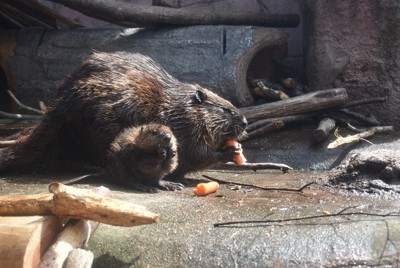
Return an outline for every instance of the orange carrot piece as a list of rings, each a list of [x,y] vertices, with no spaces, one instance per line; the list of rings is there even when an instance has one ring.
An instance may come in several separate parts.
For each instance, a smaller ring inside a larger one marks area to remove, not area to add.
[[[244,157],[242,147],[241,149],[241,144],[236,141],[232,139],[230,140],[228,140],[225,144],[226,147],[231,147],[240,148],[240,153],[237,155],[235,155],[234,163],[239,166],[240,165],[241,165],[247,161],[248,160]]]
[[[218,182],[212,181],[210,182],[197,184],[197,186],[193,191],[194,194],[197,195],[201,196],[209,194],[215,192],[219,189],[219,185]]]

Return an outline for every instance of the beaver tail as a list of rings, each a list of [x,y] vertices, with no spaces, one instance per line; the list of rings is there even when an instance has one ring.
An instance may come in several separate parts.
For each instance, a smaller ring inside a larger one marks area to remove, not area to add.
[[[53,159],[50,155],[55,153],[57,146],[54,140],[57,135],[57,130],[55,126],[49,127],[49,123],[47,118],[44,118],[37,126],[28,130],[22,132],[16,144],[11,145],[5,148],[0,151],[0,173],[20,173],[37,168],[44,168],[48,167],[49,163]]]

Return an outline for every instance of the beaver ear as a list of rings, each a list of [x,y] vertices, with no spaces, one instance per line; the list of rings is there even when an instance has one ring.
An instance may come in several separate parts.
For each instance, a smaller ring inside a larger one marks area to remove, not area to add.
[[[200,90],[197,90],[194,97],[193,98],[194,102],[201,104],[202,103],[207,99],[207,97],[206,93]]]

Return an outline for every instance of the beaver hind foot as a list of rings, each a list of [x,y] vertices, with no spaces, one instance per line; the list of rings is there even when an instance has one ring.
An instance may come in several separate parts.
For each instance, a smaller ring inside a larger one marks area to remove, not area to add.
[[[177,140],[168,126],[153,123],[139,126],[126,128],[113,141],[110,146],[107,170],[108,175],[118,182],[124,185],[137,190],[149,192],[155,192],[159,189],[166,190],[180,190],[184,188],[183,184],[170,182],[162,180],[165,176],[175,170],[178,164],[177,145]]]

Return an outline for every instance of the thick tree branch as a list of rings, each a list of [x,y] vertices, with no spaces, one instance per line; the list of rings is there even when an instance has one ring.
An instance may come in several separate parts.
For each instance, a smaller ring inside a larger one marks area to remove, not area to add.
[[[49,0],[76,10],[86,15],[115,24],[127,27],[143,27],[163,25],[219,25],[223,24],[228,25],[249,25],[269,27],[295,27],[299,25],[300,21],[300,17],[296,14],[275,14],[253,13],[241,13],[228,12],[224,13],[191,11],[181,9],[169,8],[154,6],[147,6],[112,0]]]
[[[286,116],[313,112],[323,110],[334,107],[339,107],[343,105],[347,102],[347,91],[343,88],[336,88],[334,89],[322,90],[309,93],[299,96],[275,102],[240,108],[241,111],[250,123],[263,119]]]

